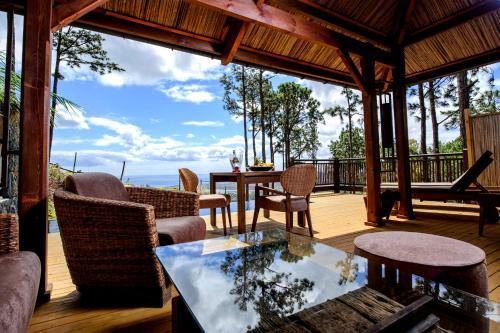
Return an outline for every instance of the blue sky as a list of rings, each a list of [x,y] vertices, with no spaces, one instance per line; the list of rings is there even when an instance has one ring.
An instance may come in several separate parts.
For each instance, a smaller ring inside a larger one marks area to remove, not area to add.
[[[78,152],[77,168],[86,171],[104,171],[119,175],[122,161],[127,161],[126,176],[176,174],[179,167],[189,167],[199,173],[229,170],[228,158],[233,149],[243,150],[242,121],[232,117],[223,109],[222,100],[223,91],[218,80],[227,67],[221,66],[219,61],[112,36],[105,36],[104,46],[112,60],[117,62],[127,71],[100,76],[84,68],[74,70],[62,67],[66,79],[59,84],[59,93],[82,107],[83,111],[75,110],[70,113],[60,112],[56,124],[51,161],[66,167],[72,167],[74,153]],[[340,93],[341,87],[280,75],[273,79],[275,85],[287,80],[298,82],[311,88],[314,96],[320,101],[322,108],[345,103]],[[329,157],[327,146],[330,140],[337,138],[343,125],[338,119],[327,117],[324,124],[319,125],[321,148],[318,157]],[[20,59],[22,19],[17,17],[17,59]],[[419,138],[419,124],[410,118],[409,123],[410,137]],[[448,141],[456,137],[458,132],[441,130],[441,141]],[[5,46],[5,16],[1,16],[0,45]],[[496,65],[496,77],[500,75]]]

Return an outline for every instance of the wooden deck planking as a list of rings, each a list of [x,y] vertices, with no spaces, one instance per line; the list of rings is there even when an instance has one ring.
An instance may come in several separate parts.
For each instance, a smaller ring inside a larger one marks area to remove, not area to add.
[[[312,198],[312,218],[315,238],[324,243],[348,251],[353,251],[353,240],[356,236],[369,232],[388,230],[399,230],[423,232],[455,238],[472,243],[484,249],[487,254],[487,263],[489,279],[490,299],[500,302],[500,224],[486,226],[484,237],[477,236],[477,221],[452,220],[448,214],[447,220],[428,217],[411,221],[400,221],[392,217],[394,221],[382,228],[364,226],[365,212],[362,197],[357,195],[333,195],[331,196],[320,196]],[[143,308],[87,307],[80,304],[78,296],[70,277],[65,261],[59,234],[49,234],[49,280],[53,285],[52,299],[49,303],[42,305],[36,309],[29,332],[133,332],[137,331],[158,332],[170,332],[171,308],[170,302],[160,309]],[[269,221],[261,215],[257,229],[284,228],[284,214],[273,212]],[[208,237],[222,236],[220,214],[217,220],[218,227],[212,228],[207,219]],[[306,234],[307,229],[295,227],[294,232]],[[251,221],[252,213],[247,212],[247,222]],[[235,224],[231,232],[236,232]],[[232,221],[236,221],[235,215]]]

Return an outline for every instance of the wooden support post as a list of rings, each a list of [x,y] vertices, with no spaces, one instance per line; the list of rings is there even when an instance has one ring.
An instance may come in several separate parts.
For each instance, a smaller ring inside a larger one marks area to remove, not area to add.
[[[396,51],[397,65],[393,72],[393,87],[394,113],[396,137],[397,160],[398,186],[400,194],[400,201],[398,213],[398,217],[408,219],[415,219],[412,203],[409,157],[408,129],[407,120],[406,86],[404,81],[405,69],[404,50],[401,48]]]
[[[367,220],[365,224],[373,226],[379,226],[384,225],[381,216],[381,171],[378,127],[377,98],[375,87],[375,63],[371,53],[367,53],[361,60],[361,65],[362,73],[366,89],[362,94],[364,114],[365,134],[366,158],[367,205]]]
[[[334,158],[333,163],[333,173],[334,193],[339,193],[340,191],[340,163],[338,158]]]
[[[21,118],[20,145],[20,164],[19,207],[20,229],[20,250],[32,251],[38,255],[41,262],[41,276],[38,302],[50,300],[50,287],[47,281],[47,237],[48,231],[47,208],[48,182],[48,152],[49,108],[51,49],[52,45],[51,36],[51,20],[53,0],[47,0],[43,1],[27,0],[24,21],[24,42],[22,67]]]
[[[470,109],[464,109],[464,115],[465,125],[464,123],[466,137],[467,157],[467,165],[471,165],[474,164],[475,160],[475,151],[474,147],[473,130],[472,118],[471,117]]]

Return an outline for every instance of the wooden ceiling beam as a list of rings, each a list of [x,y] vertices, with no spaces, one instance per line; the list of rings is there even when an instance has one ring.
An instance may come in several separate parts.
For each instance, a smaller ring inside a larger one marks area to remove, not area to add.
[[[189,0],[191,3],[198,4],[217,11],[223,14],[248,22],[261,25],[274,30],[286,33],[295,37],[324,45],[329,47],[340,48],[344,48],[349,52],[362,56],[370,52],[376,61],[385,65],[393,67],[395,63],[394,58],[392,53],[376,48],[371,48],[367,44],[331,30],[317,23],[312,22],[299,15],[291,14],[284,10],[265,4],[258,6],[251,0]]]
[[[457,26],[479,17],[500,9],[500,1],[496,0],[484,0],[466,9],[449,16],[428,26],[411,33],[404,42],[405,45],[413,44],[448,30],[452,29]]]
[[[481,66],[483,66],[500,61],[500,47],[474,56],[447,63],[429,70],[419,72],[406,75],[406,85],[413,85],[417,83],[453,74],[460,71]]]
[[[415,7],[416,1],[417,0],[407,0],[403,3],[404,9],[404,14],[401,18],[399,25],[396,30],[397,38],[397,42],[399,46],[403,43],[407,33],[408,25],[409,22],[411,18]]]
[[[289,11],[301,13],[301,14],[312,18],[313,20],[335,26],[369,42],[382,46],[388,49],[392,49],[394,45],[388,36],[381,32],[368,26],[350,18],[339,14],[320,5],[310,0],[268,0],[269,4]]]
[[[354,81],[362,92],[367,93],[368,93],[368,90],[365,83],[363,78],[357,67],[349,54],[346,50],[342,49],[337,49],[337,53],[351,74],[352,77]]]
[[[237,20],[237,21],[230,23],[227,35],[225,39],[225,44],[224,49],[222,53],[221,60],[221,64],[225,65],[229,64],[233,59],[249,27],[249,23]]]
[[[225,65],[229,64],[233,59],[249,27],[249,23],[244,21],[236,20],[229,20],[228,27],[227,35],[224,37],[225,41],[225,46],[222,54],[221,61],[222,64]],[[256,6],[261,6],[264,2],[264,0],[256,0],[255,2]]]
[[[69,24],[107,2],[109,0],[70,0],[59,4],[54,7],[52,11],[52,16],[51,31],[54,32],[59,30],[65,26],[69,25]]]
[[[73,24],[77,26],[118,36],[146,42],[168,47],[213,58],[221,58],[224,45],[222,41],[192,34],[166,27],[159,29],[155,24],[145,21],[143,25],[138,19],[115,13],[111,15],[101,11],[95,11],[84,16]],[[241,45],[233,58],[233,62],[260,67],[268,70],[333,84],[341,84],[357,89],[357,86],[349,74],[325,67],[282,56],[272,54]]]

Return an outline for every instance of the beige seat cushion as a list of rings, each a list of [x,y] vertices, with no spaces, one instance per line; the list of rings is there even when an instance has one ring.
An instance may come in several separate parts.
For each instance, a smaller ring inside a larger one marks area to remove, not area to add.
[[[209,194],[205,195],[201,195],[199,196],[200,206],[201,209],[206,208],[215,208],[226,207],[230,202],[230,196],[228,195],[216,194]]]
[[[206,225],[204,219],[198,216],[183,216],[185,217],[164,218],[155,220],[160,243],[161,246],[188,242],[202,240],[205,238],[206,232]]]
[[[266,207],[271,210],[280,211],[286,211],[285,206],[286,196],[282,195],[273,195],[269,196],[260,197],[259,199],[264,207]],[[300,196],[291,196],[291,211],[303,211],[307,210],[307,202],[305,198]]]

